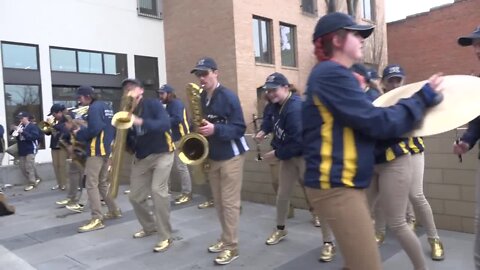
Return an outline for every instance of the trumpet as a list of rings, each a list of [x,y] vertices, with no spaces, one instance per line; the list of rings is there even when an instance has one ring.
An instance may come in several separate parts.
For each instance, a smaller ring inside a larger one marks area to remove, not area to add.
[[[15,140],[20,134],[23,131],[24,127],[21,123],[14,129],[14,130],[11,135],[10,140]]]
[[[55,117],[49,117],[44,121],[42,121],[38,123],[38,126],[42,132],[46,135],[52,135],[53,131],[54,133],[54,128],[52,127],[56,124],[56,120]]]

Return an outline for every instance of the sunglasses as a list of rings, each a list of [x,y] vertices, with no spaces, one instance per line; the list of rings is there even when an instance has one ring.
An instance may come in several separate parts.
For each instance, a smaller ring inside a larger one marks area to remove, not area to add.
[[[198,70],[194,72],[195,76],[199,78],[201,77],[205,77],[209,75],[210,71],[208,70]]]

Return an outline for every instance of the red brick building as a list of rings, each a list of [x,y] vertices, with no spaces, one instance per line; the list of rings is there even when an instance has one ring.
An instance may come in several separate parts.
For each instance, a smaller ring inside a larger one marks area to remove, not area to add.
[[[480,0],[457,0],[453,3],[441,6],[432,9],[428,12],[422,13],[407,17],[406,19],[393,22],[387,24],[388,58],[389,63],[397,63],[404,67],[407,74],[408,83],[426,79],[435,72],[440,71],[447,75],[452,74],[480,74],[480,63],[474,55],[472,47],[460,47],[457,43],[457,37],[471,33],[480,23]]]

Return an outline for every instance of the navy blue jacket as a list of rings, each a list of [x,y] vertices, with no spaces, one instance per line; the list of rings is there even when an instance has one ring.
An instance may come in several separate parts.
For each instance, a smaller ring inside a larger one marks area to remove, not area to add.
[[[58,121],[58,123],[53,126],[53,127],[55,131],[51,136],[50,147],[52,149],[60,149],[60,147],[59,143],[60,139],[67,137],[69,137],[69,131],[65,126],[66,119],[63,116],[62,119]]]
[[[264,108],[261,126],[261,131],[262,131],[266,134],[268,134],[272,132],[273,130],[273,119],[274,103],[270,103],[270,101]]]
[[[137,158],[141,159],[145,158],[151,154],[160,153],[171,152],[175,149],[173,143],[170,131],[170,117],[158,99],[144,99],[138,105],[135,111],[139,117],[143,119],[143,124],[139,127],[134,126],[129,130],[128,141],[127,141],[129,149],[133,149]]]
[[[38,126],[32,123],[30,123],[25,126],[22,124],[23,128],[23,132],[17,137],[18,148],[18,152],[19,156],[26,156],[30,154],[36,154],[38,150],[38,142],[42,137],[42,133]]]
[[[466,131],[462,136],[460,140],[465,142],[469,144],[470,150],[474,146],[480,137],[480,117],[478,117],[473,120],[469,122],[468,127]],[[480,157],[480,152],[479,154],[479,159]]]
[[[182,137],[190,132],[189,128],[189,124],[187,118],[186,110],[184,105],[182,101],[174,97],[170,102],[166,104],[166,109],[170,117],[170,122],[172,134],[173,141],[175,142],[181,139]]]
[[[246,141],[244,137],[246,126],[238,97],[232,91],[221,85],[219,85],[214,91],[210,100],[207,105],[207,91],[201,92],[201,99],[203,114],[205,119],[214,124],[214,134],[207,137],[209,144],[209,158],[213,160],[227,160],[245,152],[249,149]]]
[[[79,130],[76,135],[76,140],[83,142],[87,142],[87,156],[108,156],[111,152],[111,142],[113,141],[115,134],[115,130],[111,123],[113,112],[105,102],[94,100],[90,105],[87,113],[83,117],[87,122],[87,127]]]
[[[333,61],[325,61],[316,65],[309,76],[306,93],[306,100],[303,105],[302,113],[303,131],[303,151],[306,161],[305,185],[314,188],[327,189],[337,187],[366,188],[369,184],[372,174],[374,162],[374,148],[376,139],[385,139],[399,137],[406,132],[412,129],[423,117],[426,107],[433,105],[437,96],[428,84],[410,98],[400,100],[396,105],[385,108],[374,107],[349,69]]]
[[[381,96],[381,92],[378,89],[374,88],[370,88],[365,92],[367,96],[372,102],[380,96]]]
[[[272,104],[271,109],[273,128],[273,138],[271,142],[271,146],[275,151],[275,156],[281,160],[287,160],[302,155],[302,128],[301,115],[302,101],[298,95],[290,93],[288,98],[283,105],[277,104]]]

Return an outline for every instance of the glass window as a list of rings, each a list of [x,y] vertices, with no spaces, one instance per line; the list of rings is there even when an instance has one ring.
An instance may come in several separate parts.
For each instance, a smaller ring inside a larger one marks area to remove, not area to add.
[[[77,87],[52,86],[53,103],[59,103],[64,105],[68,108],[75,107],[78,103],[76,95],[76,91]],[[96,99],[104,101],[115,111],[118,111],[119,109],[121,98],[122,96],[121,89],[117,88],[95,88]]]
[[[34,70],[38,70],[37,51],[37,47],[35,46],[15,44],[6,43],[2,43],[2,56],[3,64],[4,68],[30,69]]]
[[[152,17],[159,17],[161,16],[161,12],[160,3],[156,0],[138,0],[138,14],[147,16]]]
[[[376,5],[372,5],[372,0],[363,0],[363,18],[372,21],[374,19],[373,16],[372,7]]]
[[[112,54],[105,54],[103,55],[104,59],[104,73],[107,74],[117,75],[116,58],[116,56]]]
[[[86,52],[82,51],[78,51],[78,70],[79,72],[90,73],[96,73],[101,74],[103,73],[102,60],[102,54],[100,53]]]
[[[60,71],[75,72],[77,71],[76,56],[76,52],[73,50],[68,50],[51,48],[50,50],[51,64],[51,69],[54,71]]]
[[[281,56],[282,66],[297,67],[296,58],[296,27],[294,26],[284,24],[280,24],[280,36]]]
[[[43,120],[43,116],[41,102],[41,93],[39,85],[5,85],[5,94],[6,116],[7,124],[11,126],[15,126],[19,124],[16,118],[17,114],[22,111],[27,111],[35,118],[32,120],[38,122]],[[43,150],[44,146],[42,141],[40,145]],[[15,141],[9,141],[10,146]]]
[[[302,5],[301,3],[302,11],[309,14],[317,15],[316,0],[302,0]],[[330,0],[329,2],[331,2]]]
[[[273,62],[270,29],[271,21],[262,18],[254,17],[253,20],[253,35],[255,54],[255,61],[259,63],[267,63],[272,64]]]

